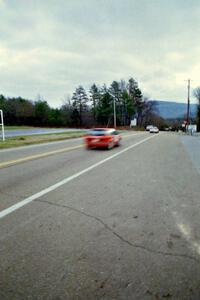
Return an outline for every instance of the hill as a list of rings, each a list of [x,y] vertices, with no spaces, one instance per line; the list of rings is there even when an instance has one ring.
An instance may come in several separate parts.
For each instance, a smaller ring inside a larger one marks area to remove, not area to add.
[[[183,118],[186,116],[187,110],[187,104],[185,103],[180,103],[176,102],[166,101],[155,100],[156,105],[155,106],[155,112],[165,119],[174,119]],[[195,118],[197,109],[197,104],[190,104],[190,117]]]

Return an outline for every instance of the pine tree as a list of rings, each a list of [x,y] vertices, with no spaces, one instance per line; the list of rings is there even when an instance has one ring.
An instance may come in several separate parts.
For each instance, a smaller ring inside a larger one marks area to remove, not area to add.
[[[123,102],[122,92],[120,83],[116,81],[113,81],[109,89],[109,90],[111,94],[114,99],[116,107],[116,114],[117,124],[119,125],[123,123],[123,117],[124,113]]]
[[[79,86],[75,91],[73,94],[72,98],[72,102],[73,110],[76,111],[76,120],[77,118],[77,112],[79,116],[79,124],[76,124],[82,126],[82,116],[83,112],[87,110],[87,106],[88,98],[84,88],[81,86]]]
[[[94,122],[96,121],[97,109],[100,99],[101,95],[100,96],[100,92],[97,86],[95,85],[97,84],[93,84],[91,87],[89,93],[90,91],[90,97],[92,104],[92,110],[93,114]]]
[[[140,125],[142,121],[141,118],[143,107],[144,102],[143,101],[143,96],[141,91],[138,86],[138,83],[132,78],[129,79],[128,87],[128,91],[131,103],[132,106],[135,107],[136,113],[137,111],[137,116],[139,125]]]
[[[96,109],[97,115],[96,113],[97,120],[100,124],[108,126],[110,122],[113,115],[113,98],[109,92],[105,84],[101,89],[100,92],[100,98],[96,107]]]

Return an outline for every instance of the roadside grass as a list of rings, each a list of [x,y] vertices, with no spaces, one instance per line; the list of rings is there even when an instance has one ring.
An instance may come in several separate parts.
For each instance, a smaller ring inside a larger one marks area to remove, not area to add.
[[[53,133],[52,133],[40,135],[24,136],[15,137],[7,138],[6,139],[4,142],[1,140],[0,141],[0,149],[10,148],[23,146],[50,142],[62,140],[66,140],[66,139],[82,137],[87,132],[83,131],[75,131],[71,132]]]
[[[26,129],[32,129],[36,127],[30,126],[4,126],[4,129],[7,130],[11,130]]]

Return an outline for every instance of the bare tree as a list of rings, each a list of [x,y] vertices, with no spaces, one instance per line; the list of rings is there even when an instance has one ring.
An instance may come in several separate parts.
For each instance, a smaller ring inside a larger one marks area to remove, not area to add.
[[[194,89],[193,93],[198,102],[197,113],[197,119],[196,117],[197,121],[197,131],[200,131],[200,87],[198,87]]]
[[[152,123],[155,116],[159,114],[158,113],[157,105],[156,101],[152,100],[150,100],[146,97],[145,96],[143,104],[142,119],[142,124],[145,128],[148,124],[149,125]]]
[[[198,87],[194,89],[193,94],[196,99],[197,99],[198,103],[199,106],[200,104],[200,87]]]

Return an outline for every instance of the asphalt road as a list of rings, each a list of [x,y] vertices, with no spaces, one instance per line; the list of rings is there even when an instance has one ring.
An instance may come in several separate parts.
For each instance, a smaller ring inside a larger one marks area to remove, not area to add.
[[[87,300],[100,299],[104,300],[117,299],[200,299],[200,176],[197,154],[200,149],[199,139],[195,137],[184,137],[169,133],[153,135],[146,132],[124,136],[123,145],[110,151],[84,149],[81,139],[0,151],[0,299],[48,299],[55,300],[82,299]]]
[[[193,136],[195,137],[187,136],[182,136],[181,139],[186,148],[186,149],[188,152],[188,154],[192,161],[194,166],[199,174],[200,174],[200,135],[198,136]]]

